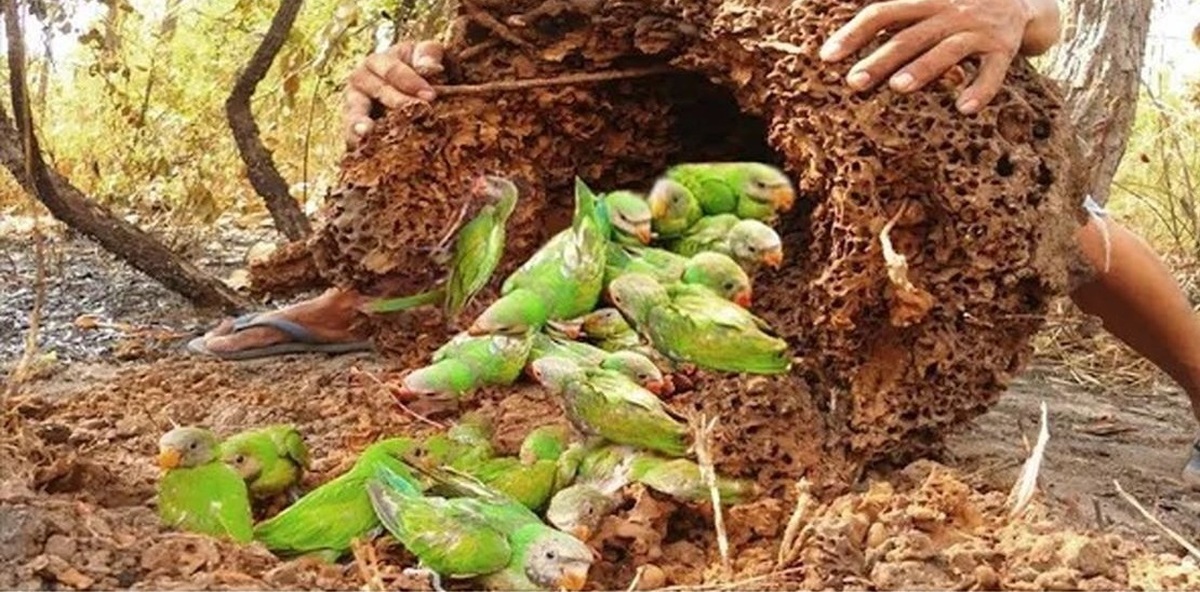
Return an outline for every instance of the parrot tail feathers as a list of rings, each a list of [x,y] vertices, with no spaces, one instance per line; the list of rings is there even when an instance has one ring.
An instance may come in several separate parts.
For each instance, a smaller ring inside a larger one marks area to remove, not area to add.
[[[575,232],[579,232],[585,220],[596,217],[597,199],[595,193],[585,184],[581,178],[576,177],[575,182],[575,208],[573,217],[572,228]]]

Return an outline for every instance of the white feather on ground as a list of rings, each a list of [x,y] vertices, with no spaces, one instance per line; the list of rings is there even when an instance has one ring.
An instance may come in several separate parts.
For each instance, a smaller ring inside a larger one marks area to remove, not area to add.
[[[1046,403],[1042,400],[1039,435],[1033,449],[1024,464],[1020,476],[1009,495],[1008,502],[1012,507],[1009,517],[1015,517],[1026,508],[1037,488],[1037,481],[1049,439],[1048,420],[1048,408]]]

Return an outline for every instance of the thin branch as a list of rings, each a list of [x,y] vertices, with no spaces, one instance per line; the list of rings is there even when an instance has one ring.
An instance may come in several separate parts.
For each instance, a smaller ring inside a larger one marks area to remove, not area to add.
[[[1150,522],[1187,550],[1194,558],[1200,560],[1200,549],[1186,539],[1177,532],[1168,527],[1158,519],[1151,514],[1138,500],[1124,490],[1117,480],[1112,481],[1118,493]]]
[[[711,452],[712,446],[713,434],[719,418],[715,417],[709,422],[702,413],[694,423],[693,427],[694,437],[694,447],[702,478],[708,487],[713,508],[714,524],[720,556],[722,561],[723,579],[728,580],[732,575],[732,566],[729,550],[729,544],[724,522],[720,493],[718,488],[715,468]]]
[[[428,418],[412,410],[397,399],[395,403],[404,412],[415,419],[433,427],[439,429],[444,430],[448,427],[443,424]],[[384,382],[373,374],[365,370],[352,366],[350,370],[352,375],[356,375],[363,376],[369,379],[379,386],[390,392],[394,392],[395,387]]]
[[[573,74],[549,78],[535,78],[507,81],[499,81],[476,84],[450,85],[436,85],[432,87],[439,97],[489,93],[496,92],[510,92],[542,87],[563,86],[603,82],[646,77],[671,72],[673,68],[661,66],[606,71],[590,73]]]

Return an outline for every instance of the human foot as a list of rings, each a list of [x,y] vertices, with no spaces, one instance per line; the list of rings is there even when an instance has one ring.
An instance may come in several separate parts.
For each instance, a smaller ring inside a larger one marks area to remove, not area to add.
[[[194,353],[226,359],[247,359],[294,353],[318,352],[323,353],[343,353],[369,350],[372,345],[353,332],[353,326],[360,298],[352,293],[331,290],[319,297],[277,311],[247,315],[234,319],[227,319],[206,335],[193,340],[187,347]]]

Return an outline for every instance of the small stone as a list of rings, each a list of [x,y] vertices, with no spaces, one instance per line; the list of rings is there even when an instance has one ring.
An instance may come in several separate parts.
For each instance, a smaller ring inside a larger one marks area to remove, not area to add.
[[[1041,573],[1034,581],[1034,586],[1039,589],[1045,590],[1064,591],[1073,591],[1079,589],[1080,575],[1078,571],[1070,568],[1062,567]]]
[[[880,522],[875,522],[869,528],[866,539],[866,547],[872,550],[877,548],[885,542],[887,538],[887,528]]]
[[[74,556],[77,550],[77,544],[75,540],[69,537],[60,534],[56,534],[49,537],[45,543],[44,552],[49,555],[53,555],[65,559],[69,559]]]
[[[637,590],[652,590],[661,588],[665,586],[667,582],[667,578],[665,572],[655,564],[644,564],[642,574]]]
[[[991,566],[984,564],[979,564],[974,570],[973,576],[976,582],[972,589],[981,590],[996,590],[1000,589],[1000,578],[998,573]]]
[[[1063,563],[1068,567],[1079,571],[1082,577],[1087,578],[1110,575],[1111,557],[1107,548],[1090,539],[1076,538],[1066,542],[1059,553]]]

